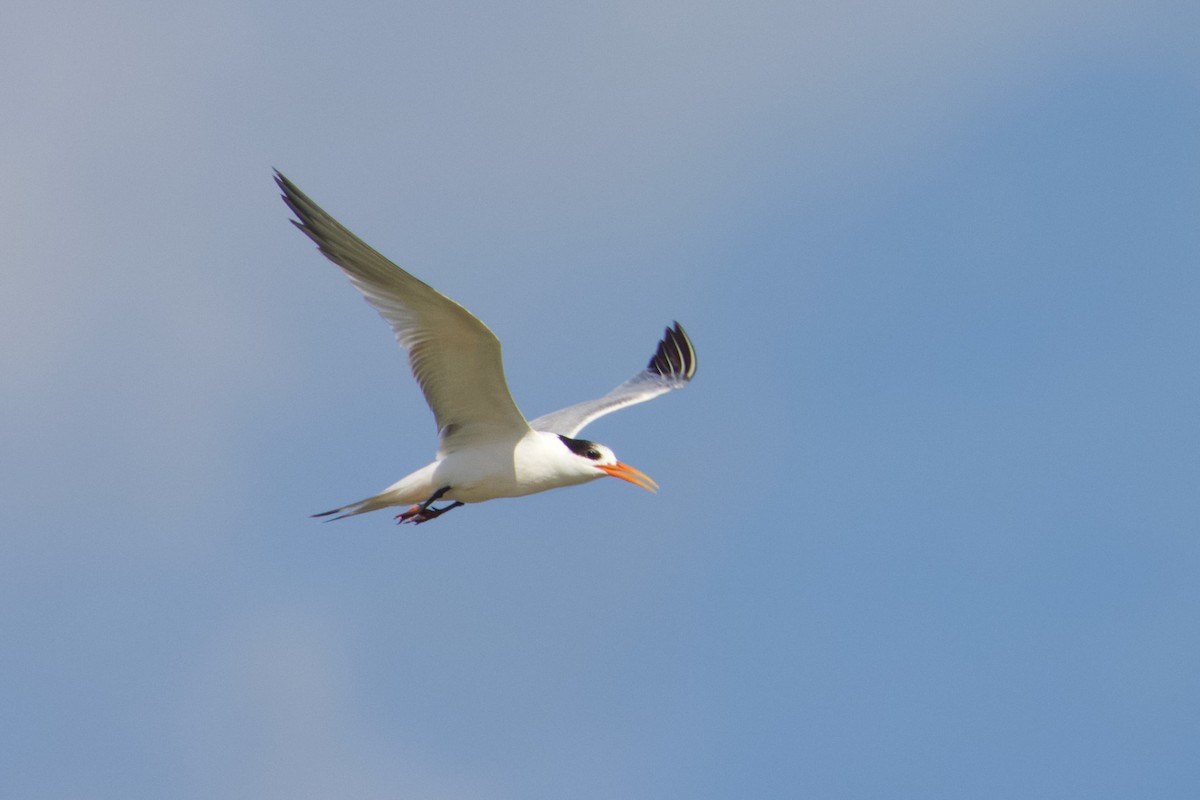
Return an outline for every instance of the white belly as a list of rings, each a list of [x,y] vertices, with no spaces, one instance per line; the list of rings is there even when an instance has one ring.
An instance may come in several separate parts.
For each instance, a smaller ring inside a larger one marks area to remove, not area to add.
[[[544,434],[535,434],[515,442],[487,448],[447,454],[437,465],[433,474],[433,491],[446,485],[451,487],[443,498],[468,503],[474,503],[502,497],[515,497],[587,482],[604,474],[598,470],[578,471],[564,470],[563,465],[573,459],[560,444]]]

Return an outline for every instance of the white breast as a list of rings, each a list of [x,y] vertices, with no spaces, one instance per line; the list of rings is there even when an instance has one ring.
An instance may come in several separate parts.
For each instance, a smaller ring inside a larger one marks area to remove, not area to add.
[[[447,485],[451,487],[445,498],[472,504],[495,498],[521,496],[559,487],[583,483],[605,476],[602,472],[568,451],[555,434],[531,431],[515,442],[503,442],[447,454],[435,468],[433,482],[439,488]]]

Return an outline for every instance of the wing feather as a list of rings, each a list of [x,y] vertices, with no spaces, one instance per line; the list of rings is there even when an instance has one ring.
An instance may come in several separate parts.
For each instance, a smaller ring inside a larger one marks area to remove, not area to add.
[[[600,398],[577,404],[542,416],[529,423],[534,430],[552,432],[572,438],[591,421],[622,408],[647,401],[667,392],[685,386],[695,374],[697,361],[693,345],[681,325],[675,321],[672,327],[667,328],[646,368],[632,378]]]
[[[322,253],[343,270],[354,286],[391,326],[401,347],[408,352],[411,369],[434,415],[440,436],[440,450],[443,454],[470,442],[522,435],[530,428],[515,404],[504,377],[500,343],[496,336],[467,310],[388,260],[334,219],[277,170],[276,181],[288,206],[298,218],[292,222],[316,244]]]

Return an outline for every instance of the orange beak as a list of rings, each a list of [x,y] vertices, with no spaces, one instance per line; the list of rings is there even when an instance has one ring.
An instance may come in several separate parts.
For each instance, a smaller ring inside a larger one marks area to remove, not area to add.
[[[657,490],[657,483],[648,476],[635,468],[620,462],[613,465],[597,465],[598,469],[602,470],[610,476],[624,480],[652,492]]]

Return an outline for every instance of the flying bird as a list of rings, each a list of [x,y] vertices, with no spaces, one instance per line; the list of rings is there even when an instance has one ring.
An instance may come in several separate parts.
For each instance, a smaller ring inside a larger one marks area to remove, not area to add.
[[[382,256],[313,202],[279,171],[274,174],[284,200],[298,219],[291,221],[316,244],[321,252],[344,272],[354,286],[391,326],[398,342],[408,355],[411,369],[434,416],[439,436],[436,459],[371,497],[313,516],[339,519],[392,506],[409,506],[395,517],[399,523],[425,523],[456,507],[503,497],[516,497],[611,476],[655,492],[657,484],[642,472],[618,460],[609,447],[576,436],[589,422],[618,409],[646,401],[687,384],[697,371],[693,345],[678,322],[667,328],[646,368],[605,395],[527,421],[515,405],[504,376],[500,343],[494,334],[470,312]]]

